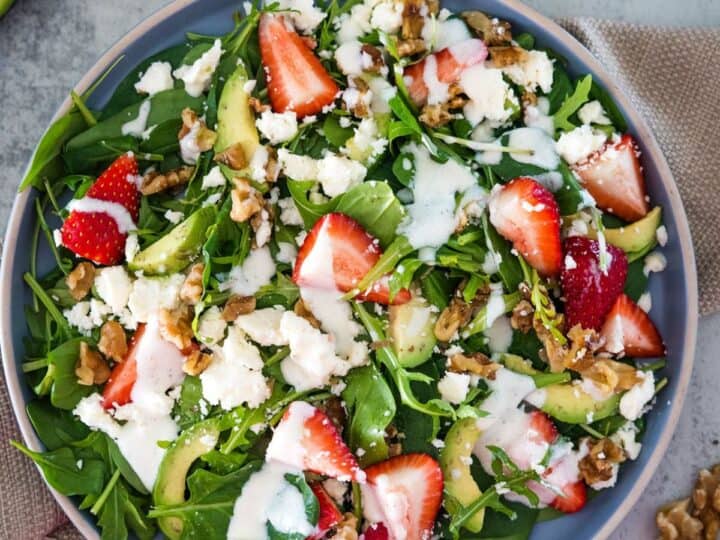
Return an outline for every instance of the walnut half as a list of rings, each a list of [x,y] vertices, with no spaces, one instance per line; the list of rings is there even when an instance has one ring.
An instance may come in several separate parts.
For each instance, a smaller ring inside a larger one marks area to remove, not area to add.
[[[461,373],[470,373],[478,375],[491,380],[495,380],[495,374],[502,366],[498,363],[492,361],[484,354],[479,352],[470,355],[460,354],[460,353],[452,355],[449,360],[449,367],[450,371]]]
[[[95,267],[89,262],[84,261],[78,264],[66,277],[66,283],[70,293],[74,299],[80,301],[88,294],[93,284],[95,276]]]
[[[150,171],[144,175],[140,189],[141,193],[146,196],[155,194],[188,183],[194,174],[195,168],[191,166],[183,166],[179,168],[162,174],[156,171]]]
[[[204,353],[198,350],[194,350],[186,359],[182,368],[185,373],[192,376],[196,376],[202,373],[211,363],[213,358],[211,354]]]
[[[159,331],[162,337],[166,340],[174,344],[178,349],[183,350],[188,349],[192,344],[193,332],[191,324],[192,318],[191,311],[188,309],[173,310],[163,309],[158,312]]]
[[[205,268],[203,263],[197,263],[192,266],[181,287],[180,292],[180,297],[182,301],[190,305],[195,305],[200,301],[203,291],[203,283],[202,281],[204,269]]]
[[[586,483],[590,485],[608,481],[614,476],[617,465],[625,461],[625,455],[623,450],[610,439],[605,438],[600,440],[590,440],[588,443],[589,449],[588,453],[579,463],[579,469],[582,476]]]
[[[247,296],[233,295],[228,300],[223,308],[222,315],[223,320],[227,322],[232,322],[236,320],[238,316],[251,313],[255,310],[256,304],[256,300],[255,296]]]
[[[656,516],[656,523],[662,540],[702,540],[703,525],[701,521],[693,517],[689,511],[689,499],[683,499],[672,503],[661,509]]]
[[[116,321],[111,320],[104,323],[101,329],[100,339],[98,344],[98,348],[102,354],[118,363],[124,361],[128,351],[127,340],[125,332],[120,324]]]
[[[78,383],[82,385],[88,386],[105,383],[109,379],[111,371],[107,363],[99,353],[91,349],[85,341],[80,343],[80,349],[78,361],[75,369],[75,373],[78,378]]]

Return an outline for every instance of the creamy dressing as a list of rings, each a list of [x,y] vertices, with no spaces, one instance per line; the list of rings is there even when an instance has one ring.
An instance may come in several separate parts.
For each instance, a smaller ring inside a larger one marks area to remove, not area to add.
[[[485,330],[484,334],[488,339],[488,347],[492,353],[502,353],[507,352],[512,342],[513,334],[513,330],[508,317],[504,315],[502,315],[495,320],[490,327]]]
[[[149,99],[142,102],[137,117],[132,120],[127,122],[121,126],[121,131],[122,135],[131,135],[135,137],[144,137],[144,134],[147,128],[147,122],[151,108],[151,102]]]
[[[468,168],[452,160],[442,163],[435,162],[425,148],[410,143],[405,149],[414,155],[415,175],[411,185],[414,197],[414,202],[406,207],[407,215],[397,231],[405,235],[413,247],[417,249],[424,247],[439,247],[447,242],[457,226],[459,218],[457,214],[455,195],[469,189],[477,184],[477,180]]]
[[[428,55],[425,60],[425,64],[423,72],[423,80],[428,90],[428,104],[432,105],[445,102],[448,98],[448,94],[449,84],[443,82],[438,79],[437,66],[437,61],[435,55]]]
[[[486,380],[487,384],[492,392],[488,398],[482,403],[481,408],[487,415],[477,420],[478,428],[483,431],[487,430],[495,423],[516,409],[526,396],[535,390],[535,383],[531,377],[513,372],[505,368],[497,370],[495,380]]]
[[[515,161],[531,165],[547,170],[555,170],[561,162],[555,147],[555,141],[542,129],[530,127],[516,129],[503,134],[501,139],[507,137],[507,146],[512,149],[520,149],[524,152],[509,152],[510,157]],[[499,164],[502,158],[502,153],[495,151],[487,151],[476,154],[476,160],[482,164],[495,165]],[[526,153],[529,149],[533,153]],[[500,139],[497,144],[501,144]]]
[[[86,196],[80,199],[73,199],[67,206],[68,212],[89,213],[104,213],[114,220],[121,234],[126,234],[130,231],[137,228],[128,210],[122,204],[93,198]]]
[[[230,290],[234,293],[243,296],[252,296],[263,286],[269,284],[275,273],[276,268],[269,247],[266,246],[251,250],[241,265],[234,266],[231,270],[226,281],[220,284],[220,291]]]
[[[509,86],[504,80],[501,70],[485,67],[482,63],[463,70],[460,80],[460,85],[470,99],[463,109],[464,116],[474,127],[485,119],[497,123],[504,123],[512,113],[512,109],[505,106],[510,102],[518,103]]]

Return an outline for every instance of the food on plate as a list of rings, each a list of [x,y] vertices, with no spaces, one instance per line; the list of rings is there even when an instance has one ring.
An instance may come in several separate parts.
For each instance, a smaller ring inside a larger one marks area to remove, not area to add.
[[[15,444],[41,467],[49,484],[88,511],[105,537],[241,539],[388,539],[527,537],[537,521],[586,510],[593,492],[612,488],[641,450],[646,417],[663,385],[665,344],[654,323],[648,280],[668,264],[661,251],[670,236],[647,193],[639,146],[610,97],[589,75],[572,80],[561,57],[534,45],[534,37],[480,11],[455,13],[426,0],[367,0],[345,4],[284,0],[264,8],[250,6],[228,35],[194,35],[131,69],[108,102],[96,110],[74,93],[73,108],[47,131],[22,186],[37,192],[36,246],[52,255],[52,269],[33,264],[24,277],[32,292],[23,369],[36,396],[26,411],[47,451],[39,453]]]

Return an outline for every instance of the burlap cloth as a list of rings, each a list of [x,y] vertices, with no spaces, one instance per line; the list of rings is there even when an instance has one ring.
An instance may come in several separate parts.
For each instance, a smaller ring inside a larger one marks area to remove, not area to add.
[[[650,27],[586,18],[559,21],[598,58],[627,94],[634,105],[651,126],[666,156],[678,184],[690,222],[695,246],[699,277],[701,314],[707,314],[720,308],[720,259],[714,244],[720,232],[720,184],[716,180],[720,171],[720,139],[717,135],[720,122],[720,29],[675,29]],[[5,388],[4,380],[0,380],[0,465],[0,539],[35,540],[45,538],[72,539],[81,538],[54,501],[33,465],[3,442],[20,437]]]

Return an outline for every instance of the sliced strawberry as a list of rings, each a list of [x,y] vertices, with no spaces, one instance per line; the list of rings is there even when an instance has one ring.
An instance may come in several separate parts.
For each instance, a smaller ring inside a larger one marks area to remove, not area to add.
[[[332,499],[319,482],[310,483],[310,487],[318,500],[319,506],[319,517],[317,527],[317,532],[310,536],[307,540],[319,540],[325,537],[325,534],[342,520],[343,515],[337,507]]]
[[[560,215],[558,206],[551,192],[532,178],[520,177],[493,191],[488,205],[491,222],[502,236],[513,243],[514,248],[544,277],[552,277],[560,272],[562,256],[560,233]]]
[[[631,357],[656,357],[664,355],[666,351],[662,338],[648,315],[628,297],[622,293],[614,303],[602,327],[601,334],[606,340],[605,349],[609,352],[616,354],[622,353]]]
[[[551,444],[558,438],[558,432],[556,427],[547,414],[541,411],[534,411],[530,413],[530,434],[529,439],[536,444],[546,443]]]
[[[293,280],[297,285],[338,290],[344,292],[352,291],[361,279],[372,269],[382,255],[382,251],[377,240],[367,233],[360,224],[345,214],[331,213],[320,218],[307,236],[299,251],[293,272]],[[379,280],[359,296],[360,299],[385,304],[389,303],[389,288],[387,278]],[[401,304],[410,300],[410,292],[403,289],[393,299],[393,304]]]
[[[286,26],[282,16],[264,14],[260,20],[259,31],[260,52],[267,79],[269,97],[275,112],[295,111],[298,117],[313,115],[321,112],[324,107],[332,103],[340,89],[322,65],[320,61],[299,35]]]
[[[387,529],[383,523],[373,523],[368,527],[360,537],[361,540],[389,540],[389,533]]]
[[[585,161],[577,165],[575,169],[580,177],[584,186],[594,198],[600,208],[628,221],[635,221],[646,215],[650,209],[646,197],[645,183],[638,157],[640,152],[632,136],[627,134],[621,137],[619,141],[612,143],[608,143],[600,150],[592,155]]]
[[[97,199],[120,204],[126,208],[134,221],[138,221],[140,196],[135,180],[138,173],[138,164],[133,154],[123,154],[114,161],[97,179],[87,192],[86,196]]]
[[[73,211],[64,222],[61,231],[62,244],[71,251],[80,256],[101,265],[115,265],[123,258],[126,238],[125,234],[120,233],[117,222],[109,214],[98,212],[89,213]]]
[[[137,378],[137,363],[136,356],[138,345],[141,340],[145,330],[145,325],[141,323],[138,327],[129,346],[128,352],[123,362],[117,363],[112,370],[110,377],[103,390],[103,405],[106,409],[127,404],[131,401],[131,392]]]
[[[427,80],[436,80],[447,85],[458,82],[464,69],[482,62],[486,59],[488,53],[487,48],[481,39],[468,39],[429,55],[419,62],[406,68],[404,74],[410,97],[419,106],[425,104],[428,97],[428,92]]]
[[[388,529],[391,537],[412,540],[427,540],[432,534],[436,517],[442,501],[443,485],[443,477],[439,464],[428,454],[415,453],[397,456],[371,466],[365,470],[367,477],[367,484],[361,486],[364,506],[368,515],[377,521],[383,522]],[[385,519],[378,519],[381,515]]]
[[[587,329],[599,330],[607,314],[624,288],[628,268],[627,257],[621,249],[610,245],[605,246],[611,259],[605,273],[600,268],[600,242],[583,237],[570,237],[564,241],[565,256],[561,274],[561,284],[565,302],[565,316],[568,329],[578,324]]]
[[[585,506],[587,499],[587,492],[586,487],[583,481],[577,481],[563,486],[561,490],[563,494],[562,496],[558,495],[549,505],[559,511],[566,513],[573,513],[579,511]]]
[[[365,474],[360,468],[355,457],[347,446],[336,428],[328,416],[320,410],[305,402],[296,401],[291,403],[274,432],[273,437],[267,449],[266,458],[344,481],[364,482]]]

